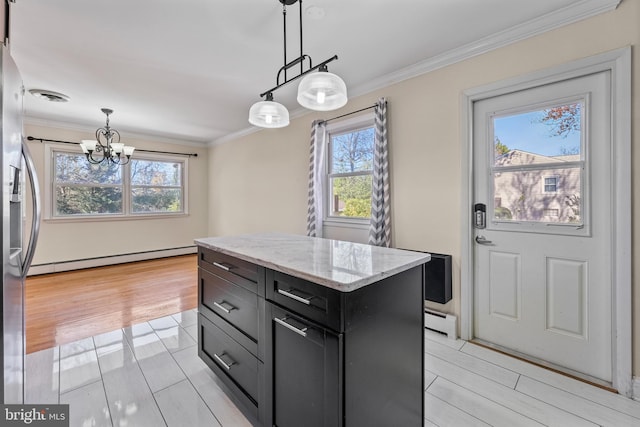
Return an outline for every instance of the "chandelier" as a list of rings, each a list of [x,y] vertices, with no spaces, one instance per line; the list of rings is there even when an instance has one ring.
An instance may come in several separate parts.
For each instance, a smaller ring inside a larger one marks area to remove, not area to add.
[[[311,57],[303,53],[302,8],[302,0],[277,0],[283,5],[284,39],[284,64],[277,73],[276,86],[259,95],[266,100],[257,102],[249,109],[249,122],[255,126],[267,128],[278,128],[287,126],[289,122],[289,112],[285,106],[273,100],[273,92],[292,81],[304,76],[298,87],[297,101],[302,106],[309,109],[319,111],[329,111],[337,109],[347,104],[347,92],[345,82],[338,76],[328,72],[327,64],[338,58],[337,54],[315,66],[313,66]],[[299,2],[300,36],[300,56],[287,63],[286,10],[286,6],[294,4]],[[287,71],[297,65],[300,65],[299,74],[291,78],[287,78]],[[305,62],[308,67],[305,71]]]
[[[105,107],[100,110],[106,115],[106,126],[97,129],[95,135],[97,140],[82,140],[80,146],[90,164],[99,164],[105,162],[120,165],[128,164],[135,149],[134,147],[120,143],[120,135],[118,131],[110,127],[109,122],[109,116],[114,111]]]

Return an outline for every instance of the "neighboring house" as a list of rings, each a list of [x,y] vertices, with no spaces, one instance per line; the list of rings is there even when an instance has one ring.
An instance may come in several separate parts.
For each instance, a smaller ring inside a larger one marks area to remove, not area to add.
[[[504,154],[496,157],[494,171],[494,214],[496,219],[547,222],[577,222],[581,220],[580,216],[581,168],[575,164],[580,161],[580,155],[545,156],[520,150],[512,150]],[[509,168],[501,172],[501,168]],[[556,169],[553,164],[558,164]]]

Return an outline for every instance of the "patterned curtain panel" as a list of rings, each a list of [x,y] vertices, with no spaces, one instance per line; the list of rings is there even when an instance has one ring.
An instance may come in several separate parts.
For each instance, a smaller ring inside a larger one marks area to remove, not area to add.
[[[369,233],[369,244],[374,245],[388,247],[391,245],[390,197],[389,171],[388,156],[386,98],[380,98],[375,107],[375,139],[373,173],[372,198],[371,219]]]
[[[325,149],[326,122],[317,120],[312,123],[310,146],[309,173],[308,200],[307,223],[307,235],[313,237],[322,237],[323,189],[323,180],[321,167],[324,163]]]

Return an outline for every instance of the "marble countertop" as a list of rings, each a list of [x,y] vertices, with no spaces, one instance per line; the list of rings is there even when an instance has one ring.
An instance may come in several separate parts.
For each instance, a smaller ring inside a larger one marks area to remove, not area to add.
[[[430,260],[429,254],[405,250],[386,248],[343,241],[277,233],[260,233],[243,235],[201,238],[195,240],[195,244],[275,270],[344,292],[349,292],[424,263]]]

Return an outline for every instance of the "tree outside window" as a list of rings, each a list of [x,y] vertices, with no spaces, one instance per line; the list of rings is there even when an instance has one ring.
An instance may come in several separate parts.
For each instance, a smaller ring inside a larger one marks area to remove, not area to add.
[[[349,218],[370,218],[371,212],[372,177],[374,138],[374,127],[367,127],[360,129],[337,134],[330,134],[329,181],[330,198],[329,203],[329,216]]]
[[[89,164],[83,154],[60,151],[53,151],[53,211],[53,217],[59,218],[82,217],[105,217],[153,214],[180,214],[185,212],[185,184],[184,180],[186,159],[174,160],[163,160],[148,158],[140,158],[132,159],[129,164],[123,166],[106,163],[95,165]]]

